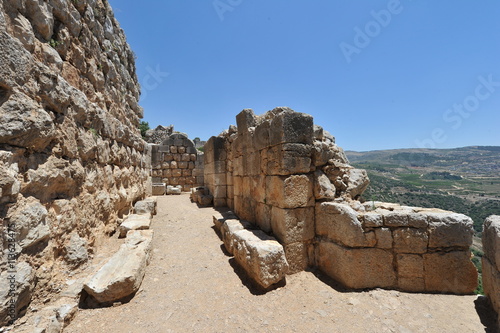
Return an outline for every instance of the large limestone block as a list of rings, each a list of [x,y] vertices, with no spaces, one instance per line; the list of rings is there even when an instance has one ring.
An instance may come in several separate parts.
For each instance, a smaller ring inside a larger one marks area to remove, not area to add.
[[[485,221],[483,225],[483,230],[482,239],[483,245],[484,255],[499,272],[500,270],[500,216],[493,215],[488,217]]]
[[[315,217],[316,215],[316,235],[323,236],[349,247],[368,247],[375,246],[377,241],[374,232],[365,233],[360,222],[357,217],[357,213],[349,205],[331,202],[316,203]]]
[[[415,209],[410,207],[400,206],[396,204],[383,203],[379,202],[368,202],[369,206],[364,206],[368,209],[376,207],[375,211],[369,213],[380,214],[383,218],[383,225],[389,227],[410,227],[414,228],[427,229],[428,225],[427,212],[430,212],[434,210],[427,210],[415,211]]]
[[[136,202],[134,206],[134,210],[135,214],[144,215],[149,215],[151,216],[156,214],[156,207],[157,203],[156,198],[149,198]]]
[[[260,152],[247,152],[243,154],[242,159],[243,175],[246,176],[257,176],[261,174],[261,165]]]
[[[424,263],[422,255],[408,254],[398,254],[396,258],[398,281],[398,289],[405,291],[416,292],[421,292],[425,291],[424,268]]]
[[[84,285],[85,291],[96,299],[100,303],[109,303],[120,300],[137,292],[142,282],[149,259],[153,234],[153,230],[143,230],[139,231],[129,231],[127,235],[127,241],[121,247]]]
[[[346,191],[349,196],[354,199],[358,199],[364,192],[367,188],[370,182],[366,171],[362,169],[350,169],[347,174],[348,178],[348,186]]]
[[[377,248],[388,249],[392,249],[393,245],[393,237],[391,229],[387,228],[377,228],[373,231],[375,232],[376,242],[377,240],[376,246]]]
[[[268,176],[266,180],[266,193],[267,203],[281,208],[293,208],[313,206],[314,204],[313,189],[313,181],[311,175],[293,175],[288,177],[284,176]]]
[[[9,223],[15,225],[18,232],[16,243],[23,249],[30,247],[48,239],[50,235],[50,222],[47,209],[36,199],[33,196],[19,201],[13,207],[9,209],[7,216]]]
[[[235,196],[234,199],[234,209],[237,215],[242,219],[250,221],[255,221],[255,218],[257,202],[250,197]]]
[[[271,218],[272,206],[257,202],[255,213],[255,218],[257,226],[263,231],[268,233],[272,231],[271,222]]]
[[[251,227],[250,222],[246,221],[242,221],[235,219],[226,219],[222,224],[220,230],[222,239],[224,243],[226,249],[230,254],[234,254],[234,250],[235,242],[234,233],[238,231],[246,229]]]
[[[182,192],[182,186],[180,185],[176,185],[178,186],[167,186],[167,194],[170,195],[174,194],[175,195],[180,195]]]
[[[445,253],[430,253],[422,255],[424,259],[425,285],[426,291],[431,292],[446,292],[458,294],[472,294],[476,287],[478,275],[477,271],[470,259],[470,253],[468,249],[465,251],[456,251]]]
[[[25,5],[26,7],[26,12],[35,30],[46,40],[50,40],[51,35],[52,36],[54,24],[54,18],[52,14],[52,7],[48,4],[44,2],[40,2],[33,0],[28,0]]]
[[[88,243],[83,237],[82,239],[75,231],[72,235],[69,241],[64,248],[64,255],[66,262],[75,267],[88,260],[88,249],[87,251]]]
[[[288,110],[286,110],[277,114],[272,120],[270,130],[270,142],[271,146],[283,143],[295,143],[312,144],[314,138],[313,121],[313,117],[309,115]]]
[[[286,143],[284,144],[279,144],[266,150],[266,155],[264,159],[266,163],[266,169],[264,169],[268,175],[288,175],[306,173],[310,172],[312,163],[311,156],[311,146],[309,145],[293,143]]]
[[[32,99],[20,92],[15,91],[7,93],[8,99],[0,104],[0,123],[4,124],[0,128],[0,143],[9,144],[14,146],[27,147],[37,150],[43,150],[56,135],[54,124],[49,114],[44,109],[39,107]]]
[[[423,278],[424,274],[424,264],[422,255],[412,254],[399,254],[396,256],[398,272],[398,277],[417,278]]]
[[[334,186],[330,181],[326,175],[321,170],[317,170],[314,174],[314,195],[317,200],[321,200],[326,199],[331,200],[335,198],[336,190]]]
[[[374,212],[367,212],[367,213],[360,215],[359,218],[362,223],[364,227],[373,227],[377,228],[383,226],[383,217],[381,214]]]
[[[468,249],[472,244],[472,239],[474,232],[472,219],[466,215],[453,213],[433,213],[428,214],[429,226],[429,248],[458,247]]]
[[[252,109],[244,109],[236,116],[236,120],[238,129],[238,134],[240,134],[244,135],[248,132],[249,128],[257,126],[256,125],[256,117]]]
[[[294,274],[306,270],[310,265],[310,258],[313,258],[313,253],[309,253],[314,249],[310,243],[302,242],[295,242],[297,243],[284,244],[284,248],[286,257],[289,267],[287,274]]]
[[[482,260],[482,275],[483,287],[485,294],[488,298],[491,304],[497,313],[500,314],[500,273],[495,267],[487,258],[483,257]]]
[[[121,238],[125,237],[130,230],[146,230],[150,228],[151,220],[151,215],[145,215],[131,214],[120,224],[119,229],[119,237]]]
[[[268,148],[270,144],[269,138],[270,132],[270,122],[271,121],[267,120],[259,124],[255,129],[255,131],[253,137],[253,145],[256,150],[261,150],[265,148]]]
[[[394,251],[401,253],[417,253],[422,254],[427,252],[428,236],[426,231],[424,230],[412,228],[398,228],[393,231],[394,243]]]
[[[373,288],[392,288],[396,287],[396,274],[393,267],[393,256],[391,252],[385,250],[373,248],[352,249],[343,247],[334,243],[328,242],[320,242],[319,247],[319,253],[317,260],[319,268],[328,275],[348,288],[356,289]]]
[[[166,190],[166,184],[164,183],[153,183],[152,186],[152,195],[157,196],[164,195]]]
[[[256,201],[260,203],[265,203],[267,202],[266,193],[266,177],[262,175],[261,176],[257,176],[249,178],[250,184],[250,194],[252,198]]]
[[[307,241],[313,239],[315,235],[314,220],[314,207],[288,209],[284,209],[277,207],[272,207],[271,216],[271,225],[273,233],[282,244],[291,244],[291,243]]]
[[[9,323],[9,321],[16,319],[22,310],[26,308],[30,303],[33,290],[35,286],[35,272],[29,264],[25,262],[19,262],[8,266],[8,270],[0,274],[0,327]],[[15,273],[10,272],[15,270]]]
[[[335,154],[331,147],[327,142],[315,141],[314,144],[312,157],[313,163],[316,167],[326,165],[330,159],[334,158]]]
[[[245,270],[249,276],[263,288],[267,288],[283,280],[288,270],[288,265],[282,245],[272,238],[260,230],[240,230],[233,233],[234,240],[237,245],[233,247],[235,259]]]

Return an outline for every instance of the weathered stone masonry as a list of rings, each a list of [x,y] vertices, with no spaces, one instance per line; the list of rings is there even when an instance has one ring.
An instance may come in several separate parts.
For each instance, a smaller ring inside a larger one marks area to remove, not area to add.
[[[483,283],[484,291],[494,309],[497,313],[498,317],[498,327],[500,327],[500,216],[496,216],[494,215],[487,218],[484,223],[482,236],[484,255],[482,259],[482,263]]]
[[[366,172],[350,166],[342,149],[335,144],[335,139],[320,127],[314,125],[312,117],[286,108],[277,108],[261,116],[255,116],[251,110],[244,110],[236,116],[237,124],[217,137],[212,137],[205,146],[205,182],[214,198],[214,206],[230,206],[241,220],[246,220],[275,237],[284,247],[290,274],[311,267],[317,267],[347,287],[356,289],[380,287],[411,291],[471,293],[477,285],[477,273],[470,259],[469,247],[472,241],[472,220],[466,216],[440,210],[426,209],[374,202],[363,204],[357,200],[369,184]]]
[[[163,195],[166,189],[165,186],[180,186],[184,192],[188,192],[192,188],[203,185],[204,181],[203,170],[203,153],[196,149],[193,142],[184,133],[175,133],[166,138],[161,145],[150,145],[151,149],[152,171],[152,179],[154,195]]]
[[[0,218],[2,222],[2,259],[0,263],[0,327],[8,321],[6,304],[15,301],[15,316],[19,315],[35,295],[41,297],[57,290],[65,277],[60,274],[85,262],[92,253],[93,244],[101,234],[114,232],[123,214],[128,214],[133,203],[145,196],[149,170],[145,149],[138,127],[143,112],[137,102],[140,94],[135,71],[134,56],[126,42],[125,35],[112,14],[110,6],[103,0],[23,0],[0,2]],[[12,297],[5,294],[9,265],[16,273],[16,294]]]

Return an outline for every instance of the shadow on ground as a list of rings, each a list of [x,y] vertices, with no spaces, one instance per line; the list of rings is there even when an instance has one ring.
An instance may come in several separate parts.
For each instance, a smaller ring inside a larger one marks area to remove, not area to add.
[[[497,315],[491,306],[486,296],[480,296],[474,301],[476,312],[477,312],[482,324],[485,326],[485,332],[490,333],[496,333],[500,332],[500,328],[497,324]]]

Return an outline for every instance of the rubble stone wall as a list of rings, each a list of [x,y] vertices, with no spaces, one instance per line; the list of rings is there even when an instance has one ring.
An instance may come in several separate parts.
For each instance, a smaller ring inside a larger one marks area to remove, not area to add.
[[[335,138],[314,123],[312,116],[284,108],[277,108],[261,116],[255,116],[251,109],[244,110],[236,116],[237,125],[210,139],[205,146],[205,183],[214,197],[214,206],[229,206],[243,220],[252,222],[255,226],[272,235],[283,245],[291,274],[314,265],[347,287],[357,289],[379,287],[413,291],[468,293],[473,291],[477,283],[477,273],[470,259],[469,249],[473,232],[471,219],[463,215],[437,210],[428,210],[380,203],[364,205],[357,200],[370,183],[365,171],[351,167],[342,149],[335,144]]]
[[[484,223],[482,237],[484,254],[482,261],[483,287],[485,294],[488,298],[491,304],[497,313],[500,314],[500,217],[494,215],[487,218]],[[498,325],[500,328],[500,315],[498,317]]]
[[[188,192],[191,188],[204,185],[203,162],[203,153],[197,150],[193,142],[184,133],[175,133],[166,138],[161,145],[151,145],[152,153],[151,151],[152,168],[151,175],[153,184],[162,184],[174,186],[181,185],[184,192]]]
[[[145,145],[138,128],[143,112],[138,103],[140,93],[135,70],[134,57],[108,3],[104,0],[22,0],[0,2],[0,218],[2,222],[2,243],[3,255],[0,264],[0,327],[21,314],[33,297],[43,297],[58,290],[63,280],[62,273],[72,269],[85,262],[91,254],[94,243],[99,236],[116,230],[120,217],[128,213],[133,203],[145,196],[148,176],[148,162],[144,153]],[[7,276],[14,271],[16,292],[8,294]],[[7,308],[11,301],[15,304],[14,309]]]

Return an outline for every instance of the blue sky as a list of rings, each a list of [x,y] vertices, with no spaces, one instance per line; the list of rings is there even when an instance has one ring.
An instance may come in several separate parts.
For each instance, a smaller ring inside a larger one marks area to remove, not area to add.
[[[235,123],[235,115],[245,108],[252,108],[256,114],[261,114],[277,106],[288,106],[297,111],[313,115],[316,123],[332,133],[340,146],[347,150],[367,150],[401,148],[449,148],[474,145],[500,145],[500,0],[473,1],[469,0],[383,0],[379,1],[301,0],[109,0],[133,50],[137,56],[137,71],[143,92],[140,103],[145,109],[144,119],[152,126],[173,124],[176,130],[188,133],[191,138],[207,139]]]

